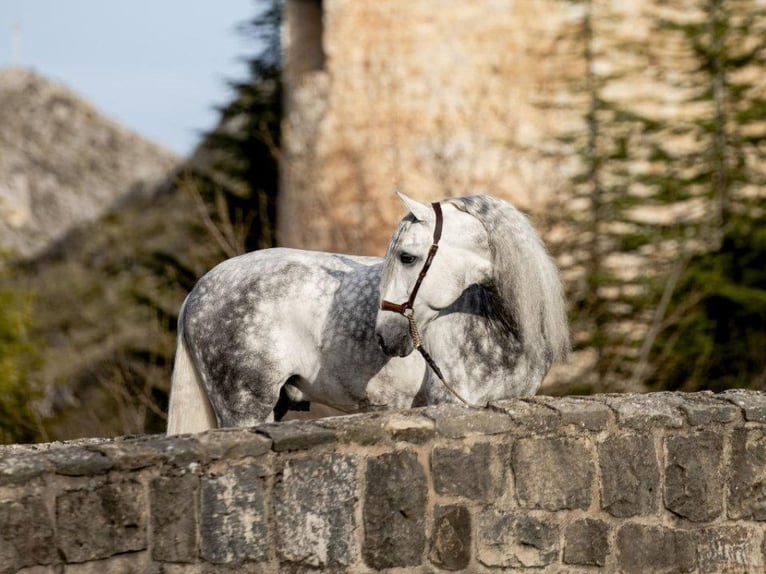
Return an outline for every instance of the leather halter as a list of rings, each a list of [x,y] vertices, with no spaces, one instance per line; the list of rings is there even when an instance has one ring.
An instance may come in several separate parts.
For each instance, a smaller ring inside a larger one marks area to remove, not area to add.
[[[435,213],[436,219],[432,243],[425,261],[414,286],[407,301],[403,303],[398,304],[385,300],[381,302],[381,310],[393,311],[408,317],[408,311],[412,313],[414,302],[421,285],[432,263],[438,248],[438,244],[441,237],[443,224],[443,216],[440,203],[434,201],[431,205]]]
[[[381,310],[397,312],[407,318],[412,339],[415,347],[445,387],[456,397],[467,406],[471,406],[445,379],[437,364],[424,347],[414,316],[413,305],[421,285],[434,259],[442,233],[443,221],[442,209],[440,203],[436,202],[431,204],[436,218],[432,243],[425,261],[407,301],[398,305],[384,299],[381,304]]]

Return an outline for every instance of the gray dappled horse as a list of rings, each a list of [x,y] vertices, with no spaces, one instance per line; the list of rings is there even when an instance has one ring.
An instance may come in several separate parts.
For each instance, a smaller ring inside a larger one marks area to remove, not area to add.
[[[384,259],[277,248],[250,253],[222,262],[199,281],[182,306],[169,409],[168,434],[196,432],[211,428],[252,425],[278,417],[285,411],[284,401],[316,401],[346,412],[399,408],[448,402],[484,405],[494,400],[535,394],[554,360],[566,355],[570,343],[559,274],[527,219],[509,203],[487,196],[450,198],[433,205],[423,204],[401,195],[410,212],[399,224]]]

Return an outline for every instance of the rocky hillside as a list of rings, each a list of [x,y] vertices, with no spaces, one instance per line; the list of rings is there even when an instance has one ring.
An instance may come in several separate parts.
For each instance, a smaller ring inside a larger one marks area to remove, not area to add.
[[[97,219],[114,204],[129,195],[142,195],[153,189],[179,161],[172,153],[104,117],[97,109],[63,85],[46,79],[29,70],[12,68],[0,70],[0,246],[24,258],[39,253],[74,227]]]
[[[275,195],[275,159],[264,142],[258,111],[264,97],[278,102],[279,93],[240,93],[222,111],[221,125],[203,138],[193,156],[180,160],[104,117],[65,88],[20,69],[0,73],[0,205],[3,209],[0,247],[10,246],[20,257],[0,273],[0,295],[12,302],[5,310],[0,296],[0,314],[23,321],[23,338],[32,356],[11,356],[9,365],[36,365],[21,377],[4,380],[0,369],[0,442],[75,438],[163,430],[179,305],[198,277],[224,258],[267,244],[269,231],[274,228],[270,211],[261,211],[266,193]],[[12,395],[31,408],[22,417]],[[252,130],[242,118],[255,117]],[[248,182],[259,182],[253,191]]]

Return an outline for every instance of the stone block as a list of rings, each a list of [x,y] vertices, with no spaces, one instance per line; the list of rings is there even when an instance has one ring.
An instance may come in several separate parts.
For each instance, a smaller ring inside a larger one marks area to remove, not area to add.
[[[395,567],[417,566],[421,563],[425,546],[425,515],[427,495],[427,482],[425,473],[415,453],[407,450],[385,454],[367,459],[366,488],[363,511],[364,528],[363,555],[365,563],[370,567],[379,569]]]
[[[537,434],[548,434],[557,430],[559,426],[559,416],[555,409],[540,403],[527,401],[520,399],[493,402],[490,407],[508,416],[512,422],[511,431],[519,435]]]
[[[728,512],[729,518],[762,521],[766,521],[766,430],[760,429],[736,429],[732,435],[731,442],[731,451],[728,467],[729,476],[727,481],[729,489],[728,496]]]
[[[527,514],[504,512],[494,509],[487,509],[481,513],[478,528],[478,560],[487,567],[518,568],[532,568],[541,567],[554,563],[557,559],[559,551],[558,542],[558,526],[549,520],[536,518]]]
[[[514,425],[513,420],[505,413],[489,408],[467,408],[462,406],[445,404],[424,409],[424,414],[435,422],[435,431],[438,436],[449,438],[462,438],[474,435],[493,435],[508,432]]]
[[[354,531],[356,530],[355,509],[357,498],[358,470],[356,457],[336,454],[328,454],[321,457],[287,461],[275,487],[275,501],[274,506],[278,552],[280,560],[320,569],[335,568],[352,564],[356,559]]]
[[[654,393],[650,394],[637,394],[605,395],[606,402],[615,412],[618,424],[623,427],[643,431],[656,427],[671,428],[681,428],[685,422],[685,417],[679,408],[682,400],[674,393]]]
[[[294,420],[283,422],[267,424],[258,426],[258,432],[270,438],[272,442],[272,449],[276,452],[303,450],[320,445],[334,443],[336,438],[333,430],[309,421]]]
[[[388,416],[383,424],[383,429],[391,438],[394,442],[407,442],[419,444],[429,441],[435,436],[435,425],[433,420],[424,416],[417,411],[408,413],[393,413]]]
[[[16,574],[62,574],[64,566],[60,565],[50,566],[52,565],[45,566],[41,566],[36,566],[26,567],[16,571],[12,571]]]
[[[594,476],[594,455],[588,443],[584,439],[562,438],[547,438],[533,439],[519,439],[513,446],[511,462],[515,479],[516,493],[522,507],[548,510],[587,509],[591,502],[591,492]]]
[[[565,564],[592,566],[604,566],[610,551],[608,536],[609,530],[608,524],[600,520],[590,519],[582,519],[574,522],[567,526],[564,535],[564,549],[563,560]]]
[[[132,479],[119,482],[108,483],[89,490],[85,489],[65,491],[56,498],[56,517],[59,547],[68,562],[81,562],[109,557],[115,554],[146,549],[147,544],[146,539],[147,520],[146,515],[147,502],[144,486]]]
[[[606,429],[614,417],[610,408],[602,402],[584,397],[559,397],[537,396],[528,400],[543,404],[558,412],[561,426],[570,426],[576,429],[597,432]]]
[[[457,496],[475,500],[488,500],[492,486],[491,465],[491,446],[487,443],[479,443],[461,448],[442,447],[433,449],[431,456],[431,469],[435,492],[442,495]]]
[[[246,561],[260,562],[269,558],[270,541],[267,527],[265,481],[266,471],[261,465],[232,466],[222,474],[201,478],[200,497],[200,554],[206,561],[221,564],[240,564]]]
[[[756,391],[740,389],[734,389],[725,391],[718,396],[729,401],[743,410],[745,420],[751,422],[766,423],[766,393]]]
[[[164,463],[178,467],[184,467],[190,464],[204,461],[205,455],[198,440],[195,435],[187,436],[172,436],[168,437],[158,436],[152,436],[145,440],[141,441],[141,447],[149,452],[153,451],[158,458]]]
[[[152,556],[155,560],[163,562],[195,562],[198,551],[197,539],[199,478],[195,475],[187,474],[179,477],[158,477],[151,482],[150,498],[152,541]]]
[[[736,406],[727,401],[721,399],[709,392],[700,392],[680,395],[682,399],[679,407],[686,416],[687,420],[691,426],[707,427],[712,424],[727,424],[740,419],[740,409]]]
[[[107,559],[77,564],[68,564],[63,567],[62,574],[168,574],[163,565],[153,562],[147,552],[140,552],[117,556]],[[193,574],[187,570],[184,574]],[[184,567],[189,568],[188,564]]]
[[[471,533],[471,516],[467,508],[463,506],[437,506],[434,510],[434,524],[429,558],[431,563],[445,570],[461,570],[467,567],[470,561],[472,544]]]
[[[332,431],[337,442],[345,444],[366,445],[382,445],[390,443],[390,435],[383,429],[385,413],[380,412],[348,415],[341,417],[329,417],[316,420],[315,424],[321,427]]]
[[[3,453],[0,457],[0,486],[20,484],[27,484],[32,480],[42,475],[53,468],[51,463],[42,456],[35,453],[23,453]]]
[[[71,447],[52,450],[45,455],[53,465],[56,473],[69,476],[91,476],[105,473],[112,468],[112,461],[104,454],[96,450],[91,450],[81,447]]]
[[[670,573],[694,571],[696,564],[696,552],[694,540],[690,533],[661,526],[653,526],[641,524],[626,523],[617,532],[616,542],[618,553],[618,564],[620,571],[626,574],[644,574],[648,572],[661,572]]]
[[[41,564],[50,564],[57,561],[57,557],[53,525],[42,498],[30,496],[16,500],[0,501],[0,574],[10,574],[25,566]]]
[[[660,476],[655,445],[650,435],[626,435],[608,438],[598,446],[601,481],[601,500],[602,508],[613,516],[622,517],[653,514],[657,512],[660,492]]]
[[[722,470],[723,440],[721,435],[707,431],[686,436],[674,436],[665,438],[666,458],[664,493],[665,507],[676,515],[695,522],[705,522],[713,520],[723,512],[723,481]]]
[[[743,526],[717,526],[703,529],[697,532],[697,561],[700,574],[738,573],[745,574],[764,571],[764,556],[761,543],[762,537],[762,532],[755,528]]]
[[[269,438],[255,432],[251,429],[235,428],[209,430],[197,437],[207,459],[217,460],[226,458],[228,460],[250,457],[258,457],[267,453],[271,450],[272,442]]]

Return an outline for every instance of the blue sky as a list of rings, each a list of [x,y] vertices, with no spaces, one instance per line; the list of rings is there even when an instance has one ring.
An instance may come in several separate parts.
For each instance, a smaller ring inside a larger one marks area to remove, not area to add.
[[[111,118],[180,154],[191,152],[201,132],[213,126],[218,118],[213,106],[225,104],[231,96],[226,80],[246,78],[246,68],[242,60],[255,52],[251,41],[237,29],[255,14],[258,0],[0,0],[0,67],[19,64],[64,83],[94,104]]]

